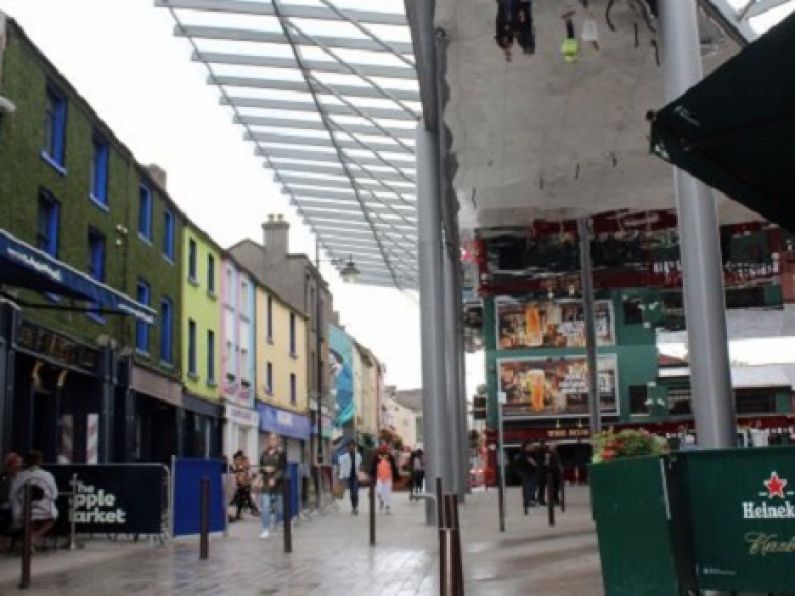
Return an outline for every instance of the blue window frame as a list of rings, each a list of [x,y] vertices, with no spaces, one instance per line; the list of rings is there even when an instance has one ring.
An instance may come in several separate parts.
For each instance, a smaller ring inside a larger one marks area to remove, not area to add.
[[[208,292],[215,295],[215,260],[213,255],[209,253],[207,263],[207,284]]]
[[[57,259],[58,253],[59,210],[59,203],[47,192],[43,190],[39,192],[36,237],[36,247]]]
[[[214,383],[215,379],[215,334],[213,330],[208,330],[207,335],[207,383]]]
[[[196,325],[195,320],[189,319],[188,324],[188,374],[195,376],[197,373],[197,364],[196,360],[197,356],[196,343],[197,338],[196,333]]]
[[[91,227],[88,234],[88,259],[87,272],[91,277],[99,282],[104,283],[105,277],[106,243],[105,236]],[[90,311],[89,316],[98,322],[104,323],[104,318],[97,312]],[[93,307],[98,309],[99,305],[95,303]]]
[[[197,281],[197,244],[195,240],[191,238],[189,241],[188,256],[188,277],[190,281],[195,282]]]
[[[152,236],[152,191],[147,185],[142,183],[139,188],[139,206],[138,227],[139,237],[151,242]]]
[[[297,397],[296,376],[293,372],[290,375],[290,402],[293,406],[297,404]]]
[[[43,149],[46,159],[60,169],[64,169],[65,155],[67,111],[67,101],[64,95],[53,85],[48,83],[46,90],[45,118],[44,129],[45,136]]]
[[[160,324],[160,361],[166,364],[172,364],[173,360],[172,348],[173,330],[173,305],[170,298],[164,297],[161,303]]]
[[[145,322],[140,320],[136,320],[136,351],[149,354],[150,345],[150,326]],[[136,299],[140,304],[149,306],[151,297],[151,290],[149,285],[146,281],[138,279],[136,290]]]
[[[296,355],[296,318],[295,313],[290,313],[289,326],[289,339],[290,355]]]
[[[169,261],[173,262],[175,250],[175,218],[173,212],[169,210],[164,210],[163,215],[164,228],[163,235],[163,254]]]
[[[267,362],[266,367],[266,392],[269,396],[273,394],[273,367],[271,362]]]
[[[109,160],[109,144],[99,133],[95,133],[92,139],[93,151],[93,155],[91,165],[91,181],[90,198],[102,206],[107,207],[108,203]]]
[[[267,340],[272,343],[273,339],[273,298],[269,295],[267,299],[267,311],[266,315],[267,325]]]

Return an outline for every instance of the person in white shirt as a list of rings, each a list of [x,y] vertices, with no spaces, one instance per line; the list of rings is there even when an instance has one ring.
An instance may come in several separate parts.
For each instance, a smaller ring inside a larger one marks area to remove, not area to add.
[[[339,456],[339,478],[343,486],[347,485],[350,493],[350,497],[353,515],[358,515],[358,504],[359,474],[361,470],[362,462],[362,457],[358,450],[355,440],[350,440],[347,451]]]
[[[32,451],[24,458],[25,468],[14,477],[11,487],[10,496],[14,526],[19,529],[23,523],[25,486],[29,484],[32,488],[32,506],[31,511],[33,544],[37,544],[54,525],[58,515],[56,503],[58,492],[57,485],[53,476],[50,472],[41,468],[43,456],[40,451]]]

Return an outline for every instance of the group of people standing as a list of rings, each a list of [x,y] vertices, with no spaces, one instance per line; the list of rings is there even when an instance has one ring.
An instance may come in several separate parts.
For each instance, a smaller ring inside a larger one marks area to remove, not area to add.
[[[379,510],[384,511],[387,515],[391,514],[393,487],[400,477],[396,459],[386,443],[382,443],[374,454],[368,471],[364,471],[363,458],[357,444],[354,440],[350,440],[345,451],[339,458],[338,478],[343,487],[348,489],[353,515],[358,515],[358,508],[359,500],[358,491],[363,482],[375,482],[375,494],[379,504]]]
[[[546,505],[548,493],[554,504],[559,504],[561,487],[563,479],[563,469],[561,461],[555,446],[549,447],[543,442],[535,444],[525,440],[513,461],[514,467],[522,482],[523,492],[523,508],[526,515],[529,509],[538,505]]]

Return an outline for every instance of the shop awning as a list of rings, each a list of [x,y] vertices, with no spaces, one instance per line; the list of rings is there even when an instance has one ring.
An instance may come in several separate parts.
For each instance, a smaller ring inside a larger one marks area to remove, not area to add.
[[[87,275],[54,258],[48,254],[16,238],[5,230],[0,230],[0,285],[8,286],[55,294],[65,297],[90,302],[102,310],[130,315],[150,324],[154,323],[156,314],[154,310],[133,300],[129,297],[93,279]]]
[[[793,14],[655,115],[651,133],[651,147],[653,152],[770,220],[790,230],[795,230],[795,202],[792,189],[795,174],[795,21]]]

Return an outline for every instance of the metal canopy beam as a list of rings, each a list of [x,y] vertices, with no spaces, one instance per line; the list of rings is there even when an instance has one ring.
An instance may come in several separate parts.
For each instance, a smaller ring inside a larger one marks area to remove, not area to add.
[[[332,207],[338,205],[348,207],[359,204],[349,196],[351,195],[336,191],[314,192],[302,189],[290,189],[290,192],[297,203],[317,206],[322,202],[324,206]],[[393,207],[399,211],[405,210],[408,214],[416,211],[409,205],[404,202],[397,199],[380,197],[377,203],[372,201],[364,200],[368,207],[376,210],[382,207]],[[342,195],[336,195],[337,192],[342,193]]]
[[[239,28],[206,26],[198,25],[184,25],[175,27],[174,35],[180,37],[190,37],[196,39],[206,39],[266,43],[284,45],[291,45],[282,33],[261,31]],[[331,48],[369,51],[382,53],[389,52],[383,47],[370,39],[357,39],[341,37],[317,36],[318,41]],[[389,41],[389,46],[402,54],[409,55],[413,53],[412,43]]]
[[[222,105],[243,108],[253,108],[300,111],[305,112],[316,112],[311,102],[294,100],[281,100],[261,98],[237,97],[223,97],[218,101]],[[357,108],[363,113],[372,118],[398,120],[415,121],[415,119],[402,110],[393,108],[373,107],[362,106]],[[328,103],[321,96],[320,100],[324,110],[331,115],[340,115],[357,116],[356,111],[347,106]]]
[[[262,77],[220,76],[212,76],[207,79],[208,84],[216,84],[231,87],[251,88],[303,92],[307,92],[308,88],[305,82],[284,80],[276,78]],[[374,99],[383,99],[383,95],[371,87],[363,86],[339,84],[326,84],[325,85],[339,95],[348,97]],[[416,91],[403,89],[387,88],[390,94],[403,101],[419,101],[419,93]],[[329,95],[322,89],[319,93]]]
[[[233,14],[243,14],[263,16],[276,16],[273,6],[268,2],[229,0],[155,0],[155,6]],[[407,25],[406,17],[401,14],[349,9],[340,9],[346,17],[362,23],[385,25]],[[331,10],[325,7],[309,6],[297,4],[288,4],[283,7],[283,16],[290,18],[327,20],[339,21],[338,16]]]
[[[302,207],[302,212],[308,217],[313,218],[315,217],[329,219],[337,219],[343,221],[350,221],[353,216],[358,213],[351,207],[345,209],[339,208],[331,210],[322,210]],[[406,214],[404,218],[412,220],[416,220],[416,214]],[[381,221],[386,221],[385,217],[381,216]],[[400,220],[395,219],[394,219],[388,221],[398,221]],[[395,217],[390,213],[391,217]]]
[[[265,144],[273,144],[318,147],[333,147],[332,141],[327,138],[303,137],[303,136],[247,131],[244,136],[245,140],[254,141]],[[396,153],[411,155],[411,152],[397,144],[387,141],[380,140],[376,141],[367,141],[367,144],[374,148],[379,152]],[[359,145],[354,141],[343,139],[337,139],[342,148],[351,149],[359,149]]]
[[[342,179],[321,178],[316,178],[298,175],[285,174],[280,176],[281,181],[286,184],[317,186],[321,186],[329,188],[349,189],[351,184]],[[369,178],[361,178],[356,175],[355,180],[357,186],[362,187],[366,191],[372,191],[372,188],[365,188],[368,186],[379,185],[379,181]],[[400,196],[404,195],[413,196],[413,187],[408,187]],[[378,192],[390,192],[384,191],[378,189]]]
[[[296,69],[296,65],[292,59],[287,58],[214,52],[193,52],[192,61],[214,64],[263,67],[267,68]],[[413,68],[406,67],[363,64],[352,62],[351,65],[366,76],[396,79],[416,80],[416,73]],[[318,73],[349,74],[350,70],[343,65],[336,62],[324,60],[304,60],[305,65],[311,70]]]
[[[275,128],[307,130],[318,131],[325,131],[323,124],[317,121],[260,116],[236,116],[233,117],[233,122],[237,124],[242,124],[250,126],[261,126]],[[379,131],[371,125],[337,122],[335,121],[346,133],[356,133],[368,135],[378,135]],[[384,127],[392,134],[400,138],[413,140],[413,129],[394,127]]]
[[[343,176],[345,174],[338,164],[324,163],[307,163],[286,161],[282,161],[282,158],[270,159],[281,171],[290,172],[319,174]],[[378,175],[379,179],[383,181],[396,182],[406,182],[403,178],[391,171],[369,170],[374,175]],[[355,165],[351,163],[351,168],[357,176],[357,179],[363,181],[372,179],[364,177],[370,175],[359,168]],[[362,179],[357,175],[361,173]]]
[[[317,200],[297,196],[293,202],[302,208],[313,208],[335,210],[342,211],[354,209],[358,204],[350,201],[341,201]],[[389,207],[375,203],[368,202],[367,206],[369,210],[375,213],[394,213]],[[416,217],[416,211],[407,209],[396,209],[407,217]]]
[[[312,196],[333,199],[333,198],[346,199],[357,198],[352,190],[333,189],[321,183],[316,185],[304,184],[298,185],[285,183],[284,186],[288,187],[291,192],[297,195]],[[393,193],[389,196],[376,195],[371,191],[367,189],[367,199],[371,198],[373,202],[378,202],[388,204],[406,205],[416,209],[416,202],[412,200],[400,199]]]
[[[262,157],[266,157],[278,159],[290,159],[314,162],[318,162],[331,163],[339,167],[339,162],[334,153],[323,151],[315,151],[300,149],[280,148],[268,148],[267,152],[262,146],[255,149],[255,155]],[[359,165],[384,167],[383,163],[378,159],[371,157],[351,156],[344,152],[343,158],[346,164],[354,166]],[[398,167],[404,175],[413,177],[413,164],[407,161],[391,158],[391,163],[400,165]],[[352,159],[356,159],[356,164],[353,163]]]

